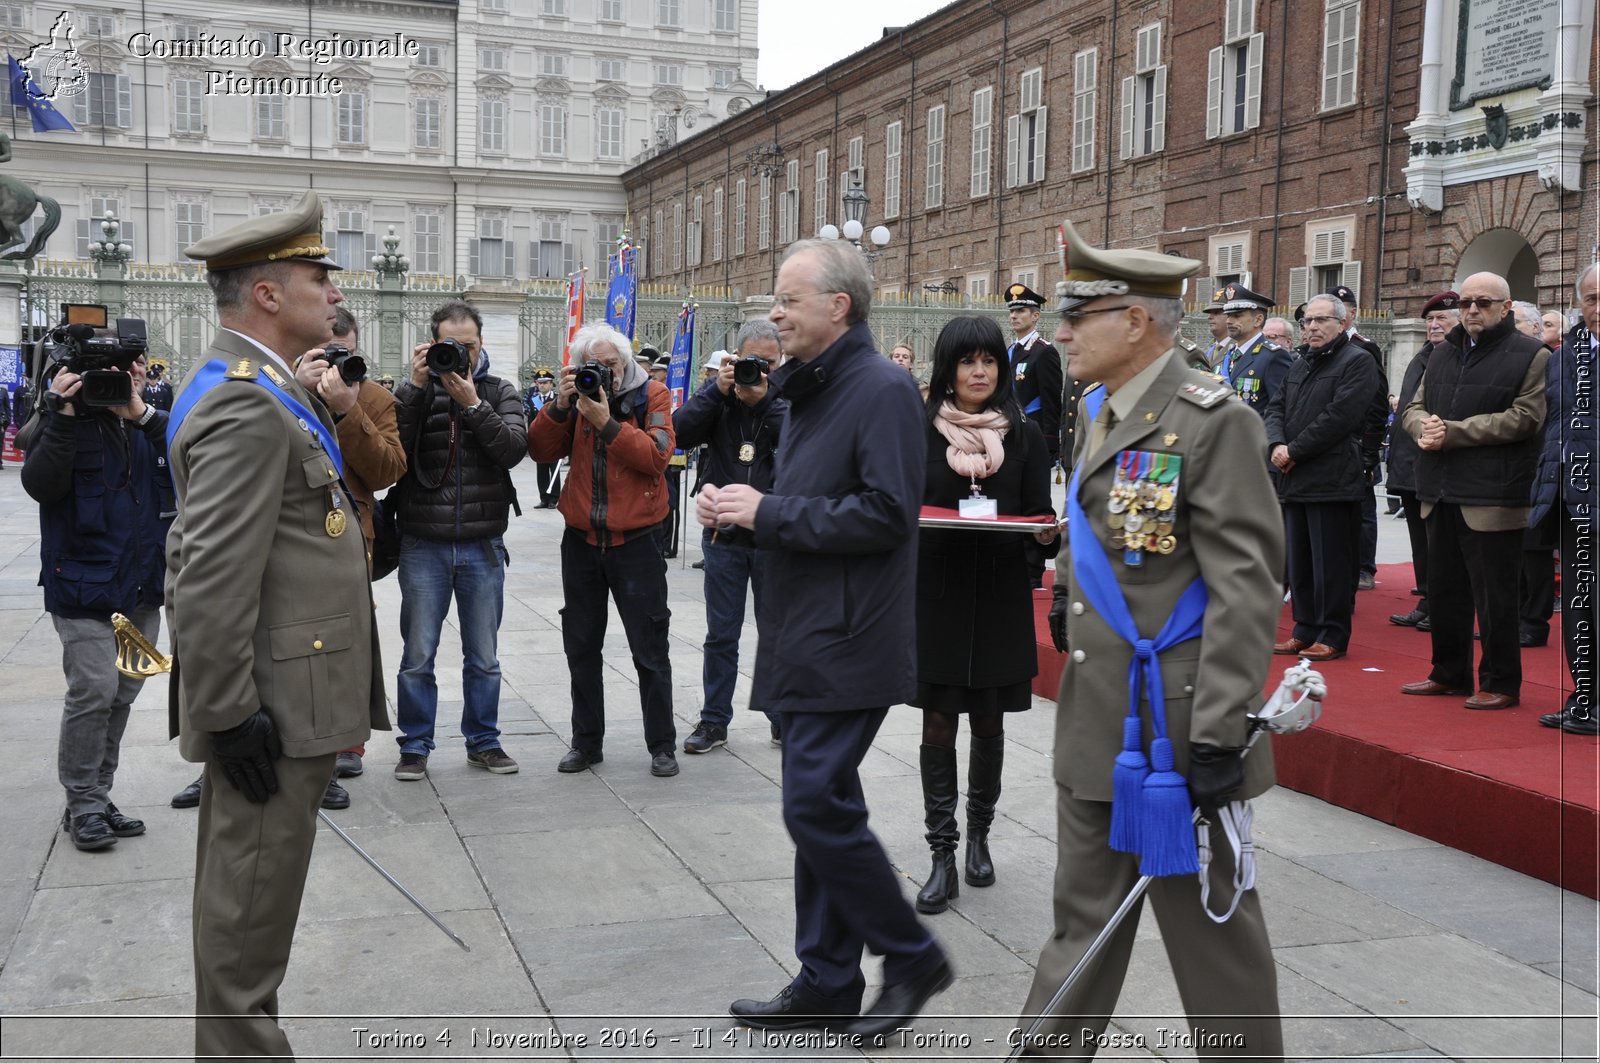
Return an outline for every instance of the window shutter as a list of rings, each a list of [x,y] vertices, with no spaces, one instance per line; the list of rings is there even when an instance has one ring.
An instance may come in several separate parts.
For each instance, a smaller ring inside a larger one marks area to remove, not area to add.
[[[1034,181],[1043,182],[1045,175],[1047,121],[1048,107],[1040,106],[1036,112],[1036,134],[1034,147],[1032,177]]]
[[[565,274],[569,275],[577,270],[576,261],[575,245],[571,242],[563,244],[563,270]]]
[[[1131,158],[1134,152],[1135,90],[1135,77],[1129,76],[1122,79],[1120,144],[1120,158],[1125,160]]]
[[[510,278],[516,276],[515,263],[514,241],[508,238],[503,241],[504,257],[503,276]]]
[[[1011,188],[1016,187],[1018,180],[1018,163],[1020,151],[1021,121],[1021,115],[1013,115],[1007,117],[1006,156],[1006,187]]]
[[[1291,307],[1297,307],[1308,300],[1311,269],[1307,267],[1292,267],[1289,272],[1289,286],[1287,304]]]
[[[1359,303],[1361,292],[1361,263],[1357,261],[1343,263],[1342,283],[1353,291],[1356,295]]]
[[[1264,51],[1264,34],[1257,33],[1252,35],[1249,42],[1249,53],[1246,83],[1245,128],[1250,129],[1257,128],[1260,122],[1262,70]]]
[[[1223,47],[1210,49],[1207,96],[1206,119],[1206,139],[1215,139],[1221,134],[1221,127]]]
[[[1161,23],[1155,23],[1140,30],[1137,37],[1136,70],[1146,72],[1158,65],[1160,61]]]
[[[1215,289],[1215,283],[1213,278],[1209,276],[1195,277],[1189,283],[1193,285],[1192,291],[1194,304],[1198,307],[1209,304]]]
[[[469,264],[468,273],[476,277],[480,272],[480,241],[476,238],[469,239]]]
[[[124,75],[118,75],[116,80],[117,100],[117,124],[119,128],[128,129],[132,126],[131,116],[132,104],[131,81],[129,77]]]
[[[1156,68],[1153,79],[1153,91],[1154,99],[1152,109],[1153,114],[1151,136],[1152,153],[1164,150],[1165,123],[1165,113],[1168,69],[1164,64]]]

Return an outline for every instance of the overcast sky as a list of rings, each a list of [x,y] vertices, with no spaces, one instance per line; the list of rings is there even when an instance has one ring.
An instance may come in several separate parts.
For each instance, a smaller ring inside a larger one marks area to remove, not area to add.
[[[952,0],[760,0],[758,84],[769,90],[784,89],[880,39],[884,27],[909,25],[949,4]]]

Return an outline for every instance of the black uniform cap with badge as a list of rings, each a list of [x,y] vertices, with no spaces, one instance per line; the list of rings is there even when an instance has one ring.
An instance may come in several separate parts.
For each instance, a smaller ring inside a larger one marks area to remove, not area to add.
[[[1009,310],[1027,309],[1041,312],[1046,299],[1021,282],[1017,282],[1008,286],[1004,293]]]
[[[1129,450],[1117,453],[1113,483],[1106,504],[1105,524],[1111,531],[1110,546],[1123,551],[1122,561],[1126,567],[1141,567],[1146,553],[1170,554],[1176,549],[1175,516],[1183,458],[1177,453]],[[1112,250],[1089,247],[1079,238],[1069,221],[1061,226],[1066,279],[1056,284],[1057,312],[1068,314],[1101,297],[1129,295],[1158,299],[1182,299],[1188,277],[1198,273],[1203,263],[1186,258],[1138,249]],[[1083,411],[1093,420],[1108,396],[1102,387],[1086,392]],[[1076,504],[1076,472],[1073,487],[1068,490],[1069,504]],[[1218,398],[1227,393],[1218,388]]]

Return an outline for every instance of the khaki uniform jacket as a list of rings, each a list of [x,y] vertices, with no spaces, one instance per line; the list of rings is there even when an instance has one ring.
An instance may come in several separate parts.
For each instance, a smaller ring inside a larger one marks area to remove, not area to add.
[[[166,617],[177,662],[169,698],[170,723],[185,760],[204,761],[209,753],[207,733],[235,726],[264,707],[277,725],[286,757],[311,757],[346,749],[369,738],[371,728],[389,730],[378,641],[363,541],[345,499],[347,530],[337,538],[327,535],[332,461],[284,405],[263,386],[250,380],[223,380],[193,407],[174,438],[169,457],[180,510],[167,541]],[[259,371],[262,352],[241,337],[220,331],[207,356]],[[283,388],[333,427],[323,406],[290,377]]]
[[[1141,636],[1156,637],[1180,595],[1197,575],[1204,579],[1209,594],[1201,637],[1171,647],[1160,656],[1168,725],[1179,773],[1187,773],[1190,741],[1240,748],[1248,738],[1247,714],[1261,705],[1282,596],[1284,537],[1279,505],[1268,477],[1263,421],[1214,376],[1188,367],[1179,349],[1155,378],[1128,418],[1119,421],[1094,454],[1086,454],[1097,431],[1081,408],[1075,459],[1081,466],[1078,500],[1106,552]],[[1069,597],[1067,624],[1069,648],[1060,687],[1055,748],[1055,779],[1080,800],[1111,801],[1113,761],[1121,749],[1132,649],[1106,623],[1084,597],[1073,592],[1070,543],[1058,557],[1056,594]],[[1116,472],[1116,455],[1126,449],[1182,455],[1175,512],[1176,549],[1168,556],[1146,551],[1142,568],[1125,566],[1122,551],[1110,548],[1107,503]],[[1268,790],[1274,781],[1269,742],[1262,740],[1245,759],[1245,783],[1235,799],[1247,799]],[[1144,744],[1147,752],[1154,733],[1147,699],[1142,708]]]

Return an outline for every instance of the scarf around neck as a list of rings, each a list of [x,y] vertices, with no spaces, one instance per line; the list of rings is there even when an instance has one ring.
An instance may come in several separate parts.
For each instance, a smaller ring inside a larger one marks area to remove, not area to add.
[[[960,475],[973,479],[985,479],[999,471],[1004,459],[1003,442],[1010,422],[1000,409],[987,409],[975,414],[964,413],[947,399],[941,406],[933,422],[934,427],[947,440],[946,460],[951,469]]]

